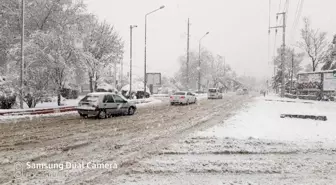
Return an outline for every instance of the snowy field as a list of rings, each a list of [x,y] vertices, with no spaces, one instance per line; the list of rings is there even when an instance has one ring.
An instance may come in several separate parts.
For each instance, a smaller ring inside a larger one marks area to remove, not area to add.
[[[312,184],[336,184],[336,112],[336,102],[310,102],[299,100],[285,99],[269,96],[255,98],[253,102],[247,104],[243,109],[237,110],[235,114],[228,118],[223,115],[209,121],[218,123],[213,127],[201,129],[192,133],[162,149],[158,154],[142,161],[131,170],[130,175],[118,177],[117,183],[122,184],[133,185],[158,184],[172,185],[177,184],[195,184],[199,185],[204,184],[251,185],[264,184],[271,185],[275,184],[279,185],[292,184],[303,185]],[[305,119],[280,118],[280,114],[299,114],[325,115],[329,120],[321,121]]]
[[[208,130],[198,133],[196,135],[211,137],[211,136],[218,137],[233,137],[241,139],[251,138],[264,139],[269,139],[281,141],[310,142],[321,142],[336,143],[336,136],[335,132],[336,128],[336,102],[324,102],[308,101],[309,103],[305,103],[307,101],[288,99],[283,99],[271,97],[267,97],[265,98],[258,98],[257,101],[247,107],[237,115],[226,121],[226,124],[217,126]],[[318,115],[327,116],[328,121],[321,121],[308,119],[280,118],[280,114],[291,114]],[[293,102],[279,102],[278,100],[295,101]]]

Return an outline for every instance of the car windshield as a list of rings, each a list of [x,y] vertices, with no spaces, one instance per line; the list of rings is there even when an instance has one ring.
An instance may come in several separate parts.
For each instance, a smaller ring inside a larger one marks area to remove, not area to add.
[[[99,96],[93,95],[88,95],[84,97],[81,101],[82,102],[97,102],[99,98]]]
[[[178,92],[174,93],[174,95],[185,95],[187,93],[183,92]]]
[[[217,92],[217,89],[209,89],[210,94],[211,93],[213,93]]]

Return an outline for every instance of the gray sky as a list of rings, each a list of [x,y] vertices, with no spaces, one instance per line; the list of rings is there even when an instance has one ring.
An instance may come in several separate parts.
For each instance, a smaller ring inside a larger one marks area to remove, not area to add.
[[[147,35],[147,56],[148,72],[162,72],[162,74],[172,76],[179,68],[178,57],[186,52],[186,47],[187,19],[190,18],[191,24],[190,31],[191,35],[190,46],[191,50],[198,50],[198,41],[207,31],[211,32],[208,36],[202,40],[202,45],[215,54],[219,54],[225,56],[227,63],[231,65],[238,74],[243,74],[261,77],[272,74],[271,66],[268,63],[273,55],[273,51],[275,36],[274,29],[268,37],[269,13],[269,0],[233,0],[229,1],[221,0],[109,0],[84,0],[88,5],[89,11],[97,15],[101,21],[105,20],[114,25],[116,29],[125,41],[124,69],[124,75],[129,69],[129,24],[135,24],[139,26],[133,30],[133,58],[134,74],[138,76],[143,76],[144,53],[144,21],[145,14],[165,4],[165,8],[154,13],[148,16]],[[294,44],[299,39],[299,30],[302,26],[302,17],[306,16],[311,18],[313,27],[318,28],[322,31],[328,32],[328,37],[330,41],[336,29],[335,21],[336,13],[335,9],[336,5],[336,0],[304,0],[304,3],[300,19],[298,24],[296,30],[292,31],[296,11],[299,0],[290,0],[289,5],[287,21],[287,36],[286,40],[287,44]],[[275,16],[281,6],[280,10],[284,11],[286,0],[271,0],[271,26],[276,25]],[[275,42],[278,48],[281,43],[282,30],[278,30],[277,38]]]

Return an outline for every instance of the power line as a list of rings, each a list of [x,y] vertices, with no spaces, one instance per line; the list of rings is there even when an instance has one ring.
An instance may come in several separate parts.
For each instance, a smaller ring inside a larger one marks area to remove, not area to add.
[[[296,30],[298,24],[303,10],[304,0],[300,0],[298,3],[297,8],[297,12],[296,17],[293,24],[291,32],[291,40],[293,39],[295,30]]]
[[[296,11],[294,16],[294,20],[292,26],[290,40],[294,39],[293,38],[294,33],[293,35],[293,33],[295,28],[298,17],[299,8],[301,3],[301,0],[299,0],[296,7]]]
[[[272,63],[270,61],[270,29],[268,31],[268,58],[267,56],[268,64]],[[270,17],[271,13],[271,0],[269,0],[269,28],[270,28],[271,16]]]

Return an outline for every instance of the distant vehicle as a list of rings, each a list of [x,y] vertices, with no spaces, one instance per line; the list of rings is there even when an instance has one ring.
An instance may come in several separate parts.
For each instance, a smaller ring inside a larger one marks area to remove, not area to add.
[[[170,96],[170,101],[171,105],[178,104],[185,104],[196,103],[197,100],[196,95],[190,92],[186,91],[181,91],[177,92]]]
[[[222,99],[223,97],[222,92],[217,88],[209,88],[208,90],[207,97],[208,95],[208,99]]]
[[[133,115],[137,109],[135,103],[129,101],[122,96],[109,92],[96,92],[94,93],[90,93],[88,94],[81,100],[76,108],[78,112],[81,117],[96,117],[102,119],[118,114],[124,114]]]
[[[52,96],[45,95],[47,96],[43,96],[41,99],[41,103],[48,102],[52,102],[53,100]]]
[[[245,95],[249,94],[248,89],[244,88],[245,89],[238,89],[236,92],[237,95]]]

